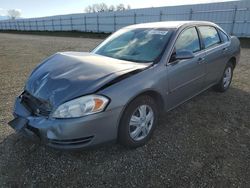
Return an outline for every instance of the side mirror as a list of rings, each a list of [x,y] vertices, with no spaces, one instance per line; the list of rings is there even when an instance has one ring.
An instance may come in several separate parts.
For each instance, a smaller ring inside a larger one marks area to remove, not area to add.
[[[194,58],[194,55],[192,51],[187,50],[183,50],[178,52],[175,54],[175,59],[178,60],[189,59]]]

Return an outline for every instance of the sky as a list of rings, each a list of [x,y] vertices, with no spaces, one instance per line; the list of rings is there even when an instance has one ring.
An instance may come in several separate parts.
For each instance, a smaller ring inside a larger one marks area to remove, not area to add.
[[[127,5],[129,4],[132,8],[158,7],[161,6],[170,6],[186,4],[193,4],[213,2],[218,2],[229,1],[231,0],[154,0],[97,0],[0,0],[0,16],[3,16],[7,14],[7,10],[12,9],[16,9],[21,11],[21,17],[25,18],[38,17],[65,14],[80,13],[84,12],[84,8],[89,5],[97,3],[101,3],[103,2],[108,5],[116,5],[120,3]]]

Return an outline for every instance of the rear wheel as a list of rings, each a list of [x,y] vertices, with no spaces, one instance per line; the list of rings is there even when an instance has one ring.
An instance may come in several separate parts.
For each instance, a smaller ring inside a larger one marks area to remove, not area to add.
[[[215,90],[221,92],[225,92],[230,86],[232,79],[233,75],[233,71],[234,67],[232,63],[230,62],[229,62],[226,67],[223,73],[223,75],[219,83],[216,85],[214,87]]]
[[[133,148],[141,146],[145,144],[151,137],[157,123],[158,119],[158,113],[157,106],[153,98],[148,96],[140,96],[131,102],[127,107],[124,112],[120,123],[118,136],[119,142],[123,145],[127,147]]]

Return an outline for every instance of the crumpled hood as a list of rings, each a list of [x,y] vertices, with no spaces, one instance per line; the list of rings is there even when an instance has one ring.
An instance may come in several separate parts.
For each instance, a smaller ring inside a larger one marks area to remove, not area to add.
[[[63,53],[57,53],[47,59],[42,63],[35,68],[31,74],[26,84],[25,89],[33,96],[49,102],[50,104],[54,105],[58,105],[64,102],[80,96],[94,92],[112,80],[122,75],[135,70],[145,68],[151,64],[143,64],[135,63],[127,61],[119,60],[95,54],[91,53],[75,52],[65,52]]]

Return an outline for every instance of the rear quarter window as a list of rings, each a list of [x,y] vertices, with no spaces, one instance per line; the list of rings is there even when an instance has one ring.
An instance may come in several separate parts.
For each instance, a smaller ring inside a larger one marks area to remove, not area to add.
[[[220,34],[222,42],[226,42],[230,40],[229,39],[228,35],[226,35],[223,31],[219,30],[218,30]]]
[[[199,26],[198,28],[201,34],[203,42],[204,42],[205,48],[208,48],[212,46],[220,43],[221,41],[219,35],[217,31],[214,27],[210,26]]]

